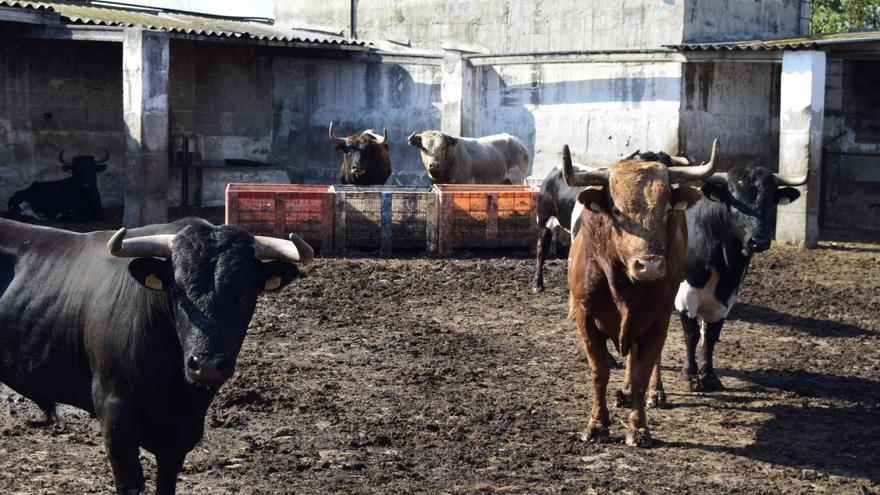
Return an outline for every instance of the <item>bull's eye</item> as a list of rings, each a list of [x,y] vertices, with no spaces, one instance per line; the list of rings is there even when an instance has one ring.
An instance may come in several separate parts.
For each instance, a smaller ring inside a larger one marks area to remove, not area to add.
[[[616,206],[612,206],[612,212],[614,216],[618,217],[622,216],[622,211],[618,208]]]

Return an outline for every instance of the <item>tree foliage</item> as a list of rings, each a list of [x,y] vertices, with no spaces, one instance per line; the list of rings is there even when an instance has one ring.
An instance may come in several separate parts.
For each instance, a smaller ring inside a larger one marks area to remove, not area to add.
[[[816,33],[846,32],[855,30],[874,29],[880,29],[880,0],[812,0],[811,32]]]

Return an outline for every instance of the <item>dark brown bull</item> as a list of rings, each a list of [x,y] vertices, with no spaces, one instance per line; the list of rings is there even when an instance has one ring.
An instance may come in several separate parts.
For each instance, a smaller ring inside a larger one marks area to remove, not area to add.
[[[331,122],[328,133],[329,139],[334,143],[335,149],[343,155],[343,159],[340,171],[340,182],[344,184],[361,185],[384,185],[391,174],[391,167],[386,128],[381,136],[369,129],[356,133],[344,138],[337,137],[333,130],[333,123]]]
[[[578,193],[578,201],[584,205],[580,229],[572,245],[569,262],[570,314],[576,321],[581,341],[590,362],[594,387],[593,402],[586,438],[593,441],[608,440],[610,423],[606,400],[606,391],[610,373],[606,356],[606,340],[611,339],[623,356],[627,357],[625,388],[631,387],[632,398],[626,440],[627,445],[644,446],[650,443],[645,413],[646,395],[652,371],[658,363],[667,332],[675,295],[680,282],[687,239],[687,230],[684,211],[702,197],[699,189],[688,186],[671,187],[676,183],[702,179],[714,173],[717,146],[716,140],[709,164],[692,167],[667,167],[660,163],[625,159],[601,170],[574,172],[567,145],[563,150],[563,175],[571,187],[593,186]],[[659,373],[654,372],[656,384],[660,390]]]

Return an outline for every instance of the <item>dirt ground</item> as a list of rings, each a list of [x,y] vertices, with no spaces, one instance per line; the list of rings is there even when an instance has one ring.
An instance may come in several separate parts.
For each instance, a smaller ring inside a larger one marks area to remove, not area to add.
[[[277,294],[262,296],[233,379],[224,387],[208,413],[205,439],[189,456],[178,483],[179,493],[308,494],[351,493],[802,493],[859,494],[880,492],[880,244],[826,243],[811,252],[778,245],[756,258],[716,351],[716,369],[727,390],[709,394],[689,393],[679,374],[684,351],[679,325],[674,317],[663,355],[669,408],[648,411],[655,447],[640,450],[623,445],[625,410],[611,408],[613,444],[595,445],[581,441],[591,394],[588,369],[578,356],[575,327],[566,319],[567,297],[564,260],[548,263],[546,293],[531,294],[532,259],[526,256],[441,259],[319,258],[304,269],[306,276]],[[35,405],[6,389],[0,395],[0,492],[11,494],[112,493],[111,476],[96,422],[78,410],[62,407],[63,428],[34,427],[30,421],[41,417]],[[155,466],[151,454],[143,454],[151,491]],[[623,370],[612,370],[612,386],[621,384]]]

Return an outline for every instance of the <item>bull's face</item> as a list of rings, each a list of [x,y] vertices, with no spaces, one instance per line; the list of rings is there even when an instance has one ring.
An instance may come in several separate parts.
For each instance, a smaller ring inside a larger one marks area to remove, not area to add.
[[[723,203],[727,208],[729,214],[731,234],[741,246],[741,253],[746,256],[769,249],[771,242],[771,236],[776,220],[776,205],[789,203],[797,199],[801,193],[793,187],[779,187],[777,178],[773,173],[763,168],[741,168],[732,169],[725,175],[714,176],[712,181],[703,185],[702,190],[705,196],[711,200]]]
[[[97,160],[91,155],[76,156],[70,162],[64,159],[64,152],[59,153],[59,159],[63,164],[62,169],[72,175],[76,184],[84,191],[90,191],[97,188],[97,173],[103,171],[108,167],[105,163],[109,158],[109,153],[105,152],[105,156]]]
[[[166,292],[169,299],[182,351],[184,377],[190,384],[214,391],[233,375],[238,354],[240,350],[260,292],[264,290],[277,290],[294,280],[299,272],[294,264],[281,261],[260,261],[255,255],[255,238],[239,228],[231,226],[189,225],[172,238],[169,258],[140,257],[131,261],[128,272],[145,287]]]
[[[377,143],[375,139],[368,135],[364,137],[356,139],[348,139],[344,144],[340,143],[335,146],[335,149],[343,155],[343,167],[355,178],[360,177],[368,173],[371,164],[379,163],[382,158],[381,154],[383,145]]]
[[[649,281],[664,277],[666,273],[665,251],[669,235],[675,234],[667,228],[672,216],[677,215],[676,221],[683,221],[682,212],[694,204],[702,196],[696,188],[685,186],[671,188],[666,167],[658,163],[648,163],[629,161],[609,166],[610,176],[607,186],[598,188],[592,187],[580,192],[578,200],[593,211],[607,215],[613,227],[616,252],[630,279],[634,281]]]
[[[429,178],[435,182],[443,180],[450,163],[454,161],[458,139],[452,136],[447,135],[437,131],[426,131],[420,134],[413,134],[409,136],[408,141],[409,145],[419,150],[421,158],[428,174]]]

